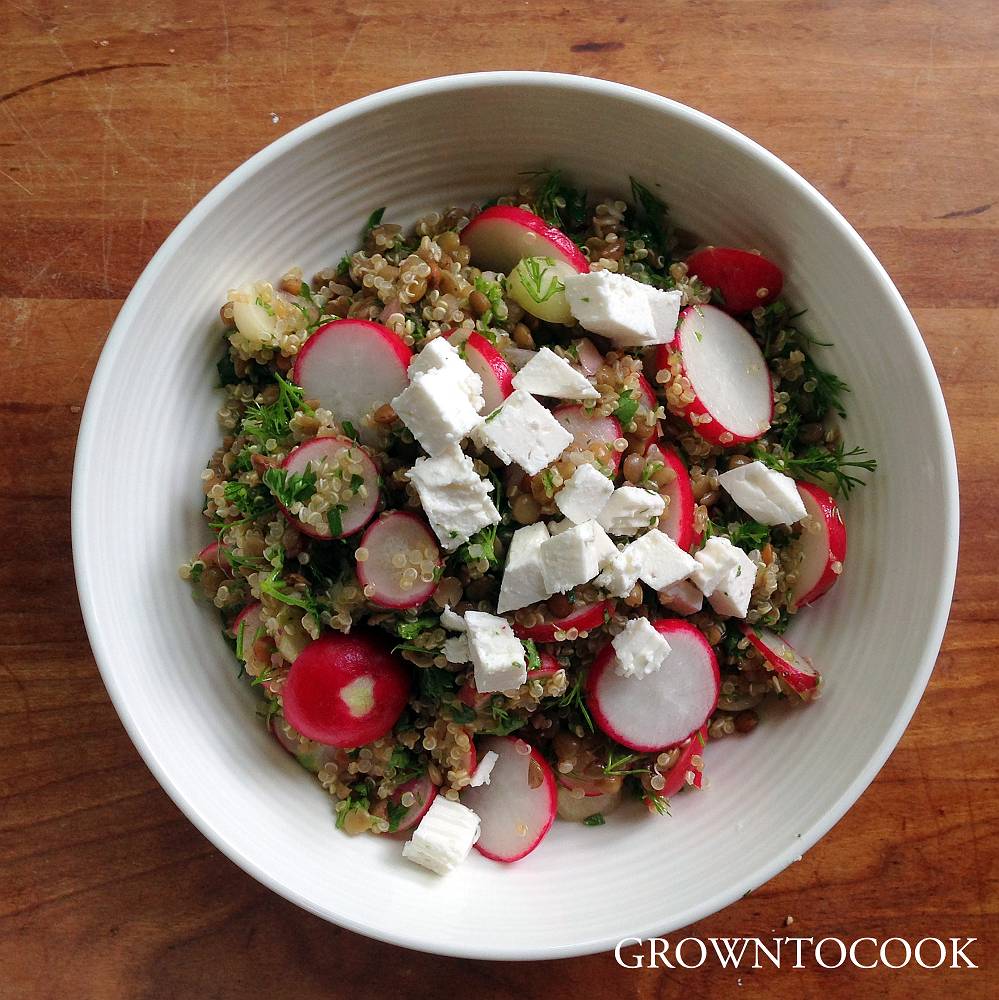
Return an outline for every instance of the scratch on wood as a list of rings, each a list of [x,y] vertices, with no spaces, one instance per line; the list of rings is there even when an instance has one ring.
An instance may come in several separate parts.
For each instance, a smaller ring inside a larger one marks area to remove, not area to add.
[[[619,50],[625,47],[623,42],[597,42],[591,41],[589,42],[578,43],[571,46],[571,52],[606,52]]]
[[[0,175],[8,179],[27,194],[32,197],[33,194],[26,186],[4,171],[0,169]]]
[[[967,209],[957,210],[935,217],[936,219],[945,220],[974,216],[982,214],[987,211],[992,207],[993,203],[989,203]]]
[[[94,67],[82,68],[43,79],[23,86],[0,96],[0,104],[29,92],[52,84],[67,79],[96,75],[122,69],[157,67],[167,67],[171,64],[161,62],[135,62]]]

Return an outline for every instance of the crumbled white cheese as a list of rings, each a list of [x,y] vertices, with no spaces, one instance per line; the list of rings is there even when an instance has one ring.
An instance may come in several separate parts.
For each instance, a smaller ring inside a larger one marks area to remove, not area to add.
[[[510,625],[505,619],[483,612],[469,610],[465,615],[471,659],[474,666],[474,678],[476,690],[480,693],[515,690],[525,683],[527,678],[526,657],[523,645],[515,635]]]
[[[501,613],[520,609],[548,598],[552,592],[546,589],[543,578],[541,558],[541,545],[549,539],[549,531],[542,521],[515,530],[509,545],[496,610]]]
[[[467,633],[459,633],[459,634],[448,638],[444,641],[443,648],[444,655],[448,662],[458,664],[470,662],[471,658],[469,642]]]
[[[465,542],[477,531],[492,524],[499,523],[500,515],[488,494],[494,487],[476,473],[471,459],[455,445],[431,459],[419,458],[407,474],[417,491],[421,504],[433,530],[446,549],[453,550]]]
[[[523,390],[515,390],[500,407],[487,416],[476,432],[476,439],[506,464],[517,464],[529,475],[535,475],[557,458],[572,441],[572,435],[556,420],[554,416],[529,393]]]
[[[480,413],[484,405],[482,378],[466,363],[450,340],[441,335],[427,343],[415,356],[409,365],[408,372],[410,380],[436,369],[446,369],[451,375],[454,385],[462,391],[476,412]]]
[[[766,525],[793,524],[806,516],[806,509],[793,479],[770,468],[758,460],[732,469],[720,475],[717,480],[739,507],[759,523]]]
[[[666,533],[657,528],[649,531],[628,545],[625,550],[637,565],[639,579],[657,591],[686,578],[699,567],[695,559],[677,545]]]
[[[741,618],[746,617],[756,579],[757,570],[756,565],[750,557],[740,549],[735,548],[735,558],[738,565],[727,573],[708,597],[711,607],[720,615]]]
[[[615,654],[614,672],[623,677],[644,677],[659,670],[672,650],[668,642],[651,624],[645,617],[630,619],[623,630],[611,641]]]
[[[620,346],[647,346],[673,341],[682,294],[678,291],[661,291],[628,276],[604,270],[566,276],[565,290],[572,314],[584,328],[607,337]]]
[[[572,367],[568,361],[544,346],[513,378],[512,383],[515,389],[522,389],[535,395],[572,400],[591,400],[600,398],[600,393],[583,374]]]
[[[406,389],[391,401],[393,409],[428,454],[436,456],[455,445],[482,423],[482,419],[470,400],[459,376],[451,366],[444,366],[417,374]]]
[[[563,593],[594,578],[600,570],[601,553],[599,537],[594,529],[598,527],[594,521],[572,527],[553,536],[541,545],[540,558],[544,585],[550,594]]]
[[[446,603],[440,617],[440,623],[442,627],[451,631],[460,632],[465,632],[467,627],[463,617],[452,610]]]
[[[665,501],[660,495],[633,485],[626,485],[615,489],[598,516],[597,521],[610,535],[633,535],[649,526],[665,509]]]
[[[622,598],[630,594],[638,580],[641,568],[634,556],[626,547],[623,551],[617,552],[606,561],[601,572],[595,580],[596,585],[612,596]]]
[[[470,809],[441,795],[436,797],[414,832],[411,840],[403,846],[402,856],[440,875],[448,873],[466,859],[480,832],[480,818]]]
[[[738,555],[744,555],[727,537],[715,536],[708,539],[702,549],[693,556],[699,567],[691,573],[690,578],[698,587],[705,596],[709,597],[724,579],[728,577],[741,563]]]
[[[591,464],[587,463],[577,467],[573,474],[555,496],[555,503],[559,510],[572,522],[578,524],[597,518],[615,490],[612,481]]]
[[[478,787],[484,784],[489,784],[492,771],[499,758],[495,751],[487,751],[479,761],[475,771],[471,777],[469,783],[469,787]]]

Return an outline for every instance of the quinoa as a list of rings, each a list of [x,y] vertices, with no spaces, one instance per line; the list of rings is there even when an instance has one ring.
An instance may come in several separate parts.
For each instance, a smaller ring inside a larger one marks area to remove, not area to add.
[[[679,788],[700,787],[704,756],[692,742],[660,752],[636,753],[613,742],[595,726],[582,693],[586,670],[598,652],[635,616],[663,617],[663,597],[639,583],[591,628],[553,626],[551,640],[528,645],[536,670],[517,691],[477,695],[470,665],[447,660],[441,609],[494,611],[504,553],[515,528],[560,515],[554,500],[577,467],[586,463],[661,495],[669,508],[677,473],[658,448],[673,448],[688,469],[698,538],[721,535],[743,548],[757,570],[746,622],[783,632],[796,610],[790,598],[801,566],[800,536],[818,525],[767,528],[749,520],[719,486],[719,474],[756,458],[847,489],[858,481],[843,468],[874,465],[843,451],[838,423],[845,385],[814,362],[812,341],[782,298],[757,308],[744,321],[763,349],[775,393],[772,427],[762,439],[745,445],[712,444],[697,432],[698,418],[684,412],[695,397],[676,351],[666,348],[654,356],[610,346],[582,329],[542,323],[506,295],[504,276],[475,268],[460,235],[480,205],[429,212],[407,229],[374,214],[358,248],[311,274],[292,266],[276,281],[252,280],[228,291],[219,313],[224,348],[217,367],[223,392],[217,414],[222,440],[202,472],[203,512],[214,541],[179,571],[219,612],[224,633],[236,650],[240,673],[261,696],[260,713],[277,739],[331,794],[337,826],[349,833],[391,833],[419,798],[413,782],[428,781],[452,800],[470,783],[477,735],[520,733],[551,762],[568,797],[635,795],[658,812],[668,808],[663,791],[681,766]],[[359,578],[371,555],[358,533],[330,540],[321,534],[354,501],[368,500],[361,450],[378,465],[378,509],[419,511],[419,497],[406,475],[421,451],[386,399],[357,429],[311,399],[290,379],[296,355],[321,326],[350,316],[378,322],[414,351],[446,333],[479,333],[502,352],[548,346],[572,363],[600,341],[600,360],[589,376],[600,397],[586,405],[589,416],[620,422],[620,435],[606,440],[577,437],[557,459],[535,476],[511,475],[489,452],[473,450],[478,474],[492,479],[502,520],[439,560],[432,547],[416,545],[391,558],[403,589],[436,584],[421,607],[396,612],[371,602],[376,589]],[[362,626],[385,633],[414,675],[409,703],[390,733],[365,746],[341,748],[319,744],[297,732],[283,716],[283,690],[295,658],[323,633],[347,633]],[[634,199],[588,198],[551,171],[494,198],[493,203],[521,206],[563,229],[597,270],[615,271],[660,289],[677,289],[684,307],[716,302],[716,292],[688,273],[684,259],[698,241],[673,226],[665,206],[633,181]],[[721,696],[700,737],[709,741],[755,729],[770,701],[808,701],[778,676],[733,621],[706,607],[687,619],[701,630],[718,656]],[[592,582],[507,616],[521,630],[548,626],[605,597]],[[293,449],[312,440],[359,434],[364,442],[310,465],[304,477],[289,477],[281,466]],[[261,623],[251,636],[238,624],[249,608]]]

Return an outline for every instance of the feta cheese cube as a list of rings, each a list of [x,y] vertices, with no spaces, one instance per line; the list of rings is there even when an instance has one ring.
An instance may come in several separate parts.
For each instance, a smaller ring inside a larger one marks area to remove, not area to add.
[[[440,875],[448,873],[466,859],[480,832],[480,822],[478,816],[465,806],[438,795],[418,825],[410,841],[403,846],[402,856]]]
[[[583,523],[588,527],[592,541],[591,543],[598,560],[598,564],[601,569],[611,561],[618,553],[617,546],[596,520]]]
[[[515,389],[522,389],[535,395],[574,400],[591,400],[600,398],[600,393],[581,372],[573,368],[567,360],[556,354],[547,347],[543,347],[513,378],[512,383]]]
[[[626,551],[638,567],[640,579],[657,591],[686,578],[699,567],[695,559],[677,545],[666,533],[657,528],[649,531],[628,545]]]
[[[615,490],[598,516],[597,521],[610,535],[633,535],[643,529],[648,528],[653,520],[663,513],[665,506],[663,496],[632,485],[625,485]]]
[[[544,585],[550,594],[563,593],[594,578],[600,571],[599,541],[594,528],[595,522],[586,522],[563,531],[543,543],[540,550],[540,556]]]
[[[455,445],[432,458],[419,458],[407,474],[416,489],[422,506],[433,530],[446,549],[454,550],[480,529],[499,522],[500,516],[489,495],[493,485],[476,473],[471,459]]]
[[[567,275],[564,282],[571,313],[584,328],[607,337],[620,346],[645,346],[670,342],[674,335],[681,298],[680,291],[662,291],[622,274],[601,270],[575,275]]]
[[[700,590],[688,580],[682,580],[678,582],[660,590],[658,596],[660,603],[665,607],[681,615],[690,615],[700,611],[703,605],[703,596]]]
[[[463,617],[452,610],[446,603],[440,617],[440,623],[443,628],[453,631],[461,633],[465,632],[467,627]]]
[[[474,668],[475,689],[480,693],[515,690],[525,683],[527,678],[526,657],[524,647],[505,619],[487,613],[469,610],[465,616],[471,658]]]
[[[467,633],[460,633],[457,635],[446,639],[443,645],[443,649],[444,655],[448,662],[458,664],[470,662],[471,658],[469,642]]]
[[[433,456],[458,443],[483,421],[451,369],[438,368],[417,376],[403,392],[392,400],[391,405],[425,451]]]
[[[721,583],[741,565],[739,556],[744,554],[725,537],[716,536],[708,539],[703,548],[694,555],[694,559],[700,565],[691,573],[690,578],[698,587],[705,596],[709,597]]]
[[[484,784],[489,784],[492,771],[498,759],[498,754],[494,751],[487,751],[479,761],[475,771],[472,775],[469,781],[469,786],[474,787],[478,787]]]
[[[638,580],[641,569],[633,553],[629,553],[627,546],[623,551],[618,551],[604,563],[602,571],[595,580],[596,585],[602,588],[611,596],[622,598],[630,594]]]
[[[661,668],[671,649],[666,639],[656,630],[645,617],[630,619],[623,631],[613,639],[612,644],[615,654],[614,673],[624,677],[643,677],[656,672]]]
[[[457,349],[443,336],[439,336],[428,342],[415,356],[408,367],[408,374],[411,381],[421,374],[425,374],[437,369],[443,369],[449,372],[456,387],[463,392],[476,412],[481,412],[484,405],[482,394],[483,388],[481,377],[467,365]]]
[[[746,617],[753,589],[755,585],[757,570],[756,565],[750,557],[740,549],[736,548],[735,554],[738,565],[727,574],[708,597],[711,607],[720,615],[741,618]]]
[[[555,503],[559,510],[571,521],[578,524],[597,518],[614,491],[613,482],[590,463],[577,466],[575,471],[563,487],[555,496]]]
[[[516,610],[547,599],[553,593],[545,588],[540,552],[542,544],[548,540],[549,532],[544,523],[538,522],[516,530],[511,539],[506,559],[497,606],[498,613]]]
[[[519,388],[511,394],[502,405],[490,414],[478,429],[477,439],[507,465],[516,463],[529,475],[535,475],[557,458],[572,441],[572,435],[528,392]]]
[[[793,479],[770,468],[758,460],[730,470],[720,475],[717,480],[739,507],[759,523],[766,525],[793,524],[806,516],[806,509]]]

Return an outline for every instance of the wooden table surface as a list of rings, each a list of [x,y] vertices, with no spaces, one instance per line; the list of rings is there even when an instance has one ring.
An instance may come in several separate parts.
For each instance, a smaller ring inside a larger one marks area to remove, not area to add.
[[[0,0],[0,406],[8,474],[0,478],[6,539],[0,572],[0,998],[421,996],[658,997],[687,995],[969,997],[999,990],[996,710],[999,592],[999,412],[996,256],[999,213],[999,10],[993,1],[668,3],[452,2],[151,2]],[[210,846],[161,791],[132,747],[105,694],[86,640],[73,584],[69,504],[72,459],[82,403],[108,328],[149,257],[182,216],[225,174],[266,143],[329,107],[401,82],[444,73],[501,68],[556,70],[623,81],[679,99],[730,123],[776,152],[832,199],[885,263],[917,319],[945,389],[961,463],[963,544],[951,624],[927,694],[892,759],[847,817],[802,860],[751,896],[689,929],[690,935],[768,935],[791,915],[795,932],[808,936],[977,937],[969,952],[979,970],[774,970],[625,971],[607,954],[579,960],[502,966],[425,956],[363,939],[313,917],[265,890]]]

